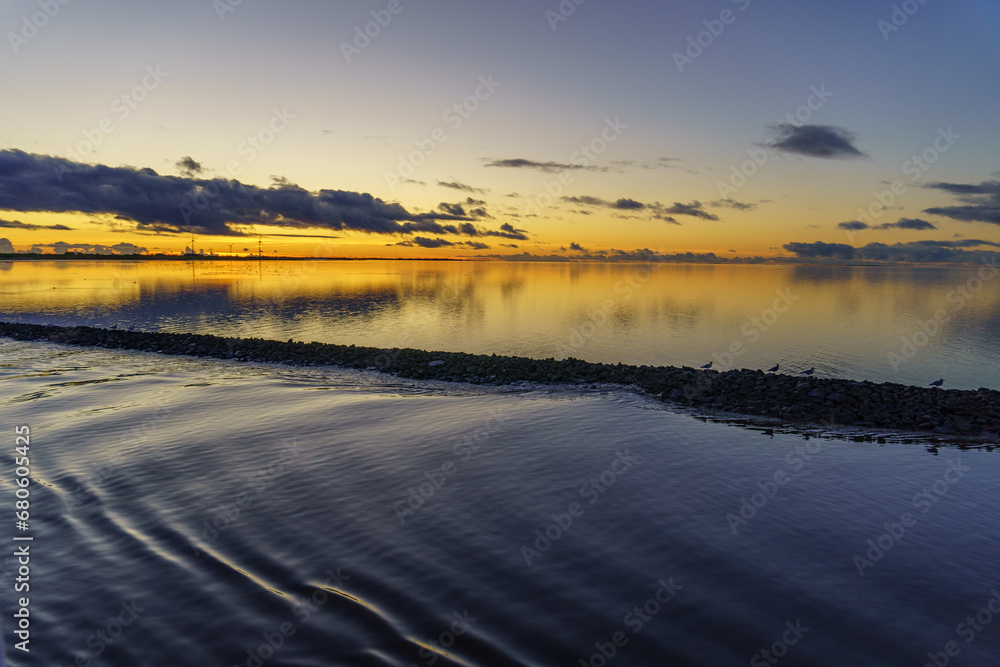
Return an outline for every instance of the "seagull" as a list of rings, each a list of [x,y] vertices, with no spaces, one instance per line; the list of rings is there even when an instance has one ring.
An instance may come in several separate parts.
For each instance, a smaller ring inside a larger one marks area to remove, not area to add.
[[[768,372],[775,372],[779,370],[779,365],[781,364],[777,364],[768,370]]]
[[[808,375],[812,375],[816,372],[814,368],[810,368],[810,369],[803,371],[801,371],[801,374]]]
[[[944,381],[943,379],[939,379],[930,383],[930,386],[939,387],[943,385]]]
[[[712,366],[714,362],[709,362],[708,364],[704,365],[703,365],[699,368],[706,369],[710,369]]]

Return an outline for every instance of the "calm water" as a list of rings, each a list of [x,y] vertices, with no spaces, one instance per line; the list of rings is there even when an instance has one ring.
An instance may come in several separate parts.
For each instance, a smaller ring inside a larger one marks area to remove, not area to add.
[[[376,374],[169,357],[0,340],[0,423],[13,453],[15,425],[31,426],[32,641],[30,657],[14,651],[11,624],[4,624],[8,654],[13,665],[216,665],[223,667],[354,665],[773,665],[814,665],[923,665],[954,641],[951,665],[1000,665],[1000,616],[987,607],[1000,585],[1000,454],[991,447],[967,449],[812,438],[705,422],[623,391],[529,386],[501,389],[407,381]],[[0,274],[3,319],[132,326],[139,328],[550,356],[635,267],[355,263],[309,265],[116,265],[110,279],[105,264],[13,264]],[[780,349],[782,363],[806,362],[837,376],[877,377],[893,336],[948,305],[948,294],[974,271],[820,270],[664,266],[645,282],[572,354],[576,357],[646,363],[697,363],[741,337],[742,322],[761,313],[788,284],[797,299],[744,355],[752,368]],[[951,384],[996,385],[996,286],[988,280],[898,374],[945,375]],[[0,605],[10,619],[16,568],[7,550],[0,558]],[[12,467],[0,474],[0,496],[13,503]],[[0,535],[12,543],[11,520]]]
[[[951,268],[822,267],[670,265],[600,264],[358,261],[352,262],[16,262],[0,263],[0,317],[10,320],[61,324],[122,325],[147,330],[184,331],[349,344],[561,358],[571,356],[591,361],[695,366],[713,361],[716,368],[768,368],[778,362],[791,373],[814,366],[821,375],[925,385],[941,377],[953,388],[996,387],[1000,365],[1000,281],[992,269]]]

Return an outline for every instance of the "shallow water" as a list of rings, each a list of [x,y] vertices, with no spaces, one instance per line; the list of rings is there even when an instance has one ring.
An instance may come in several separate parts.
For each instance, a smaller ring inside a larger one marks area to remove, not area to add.
[[[491,389],[421,382],[328,368],[300,369],[0,340],[0,403],[8,450],[13,450],[15,424],[32,427],[32,653],[18,656],[7,628],[8,652],[14,665],[292,665],[601,665],[600,649],[615,653],[610,665],[720,665],[749,663],[763,650],[774,650],[782,665],[921,665],[954,640],[962,652],[949,664],[996,665],[1000,617],[970,636],[957,626],[984,607],[1000,583],[1000,458],[996,451],[804,438],[699,421],[623,391],[534,387]],[[910,526],[869,566],[855,562],[906,512]],[[13,606],[12,562],[3,561],[3,609]],[[744,525],[734,521],[743,500],[760,505]],[[13,498],[11,474],[0,477],[0,497]]]
[[[944,377],[947,388],[995,387],[1000,370],[1000,276],[993,268],[941,268],[469,262],[378,261],[326,262],[0,262],[0,319],[38,323],[134,326],[142,330],[207,333],[250,337],[548,358],[572,356],[594,362],[699,366],[713,361],[714,368],[769,368],[777,363],[790,374],[815,366],[818,375],[922,385]]]

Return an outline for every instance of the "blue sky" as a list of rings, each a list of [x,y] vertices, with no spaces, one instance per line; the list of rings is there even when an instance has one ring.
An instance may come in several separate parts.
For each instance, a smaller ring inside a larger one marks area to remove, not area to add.
[[[112,167],[150,168],[162,175],[180,175],[176,162],[188,155],[202,168],[190,179],[234,178],[247,185],[270,188],[276,175],[310,192],[329,190],[370,194],[422,220],[442,212],[441,204],[463,205],[466,220],[487,231],[505,224],[522,231],[516,252],[559,253],[573,241],[597,250],[642,248],[788,255],[787,242],[889,243],[970,238],[998,241],[1000,222],[960,220],[925,212],[961,204],[954,192],[925,187],[934,183],[977,185],[998,181],[1000,138],[996,121],[1000,89],[1000,5],[994,2],[730,2],[543,2],[471,3],[423,0],[359,2],[192,0],[150,2],[11,0],[0,11],[5,43],[0,49],[0,66],[7,95],[0,149]],[[325,216],[320,227],[306,229],[315,219],[287,222],[287,212],[263,220],[234,213],[229,228],[138,224],[129,206],[82,204],[79,211],[13,196],[0,190],[0,219],[23,223],[0,231],[17,245],[104,242],[112,238],[163,249],[180,248],[190,231],[211,237],[291,226],[303,233],[335,232],[338,253],[427,253],[428,246],[412,248],[413,233],[380,232]],[[885,229],[855,240],[839,228],[901,174],[906,161],[931,147],[943,127],[959,137],[877,222],[924,218],[934,229]],[[760,145],[782,140],[771,125],[806,104],[815,89],[832,93],[797,125],[833,129],[859,154],[818,155],[797,133],[729,197],[719,187]],[[626,128],[585,167],[562,173],[536,166],[570,163],[578,148],[598,138],[610,118]],[[277,112],[287,121],[261,150],[247,150],[246,140],[268,127]],[[378,17],[392,19],[348,58],[343,48]],[[643,203],[634,209],[570,202],[566,197]],[[392,182],[414,150],[423,150],[409,177]],[[150,67],[163,75],[133,100]],[[669,213],[697,201],[708,216]],[[445,133],[432,152],[420,149],[437,128]],[[472,99],[474,109],[459,117],[447,111]],[[453,255],[473,248],[443,245],[434,252]],[[433,237],[466,244],[470,240],[443,232]],[[477,101],[481,79],[497,83]],[[61,224],[74,231],[25,229]],[[696,56],[678,68],[676,53]],[[749,207],[710,203],[728,198]],[[287,252],[303,251],[289,238]],[[691,51],[689,38],[705,45]]]

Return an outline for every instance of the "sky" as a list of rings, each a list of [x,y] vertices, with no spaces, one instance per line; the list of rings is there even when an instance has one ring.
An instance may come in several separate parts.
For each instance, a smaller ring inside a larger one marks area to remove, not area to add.
[[[939,0],[810,2],[739,0],[657,2],[586,0],[474,3],[445,0],[272,0],[7,0],[0,9],[0,82],[4,91],[0,129],[0,250],[182,252],[188,247],[223,254],[257,250],[280,255],[387,257],[631,258],[646,251],[734,257],[965,261],[1000,242],[1000,5],[993,0]]]

